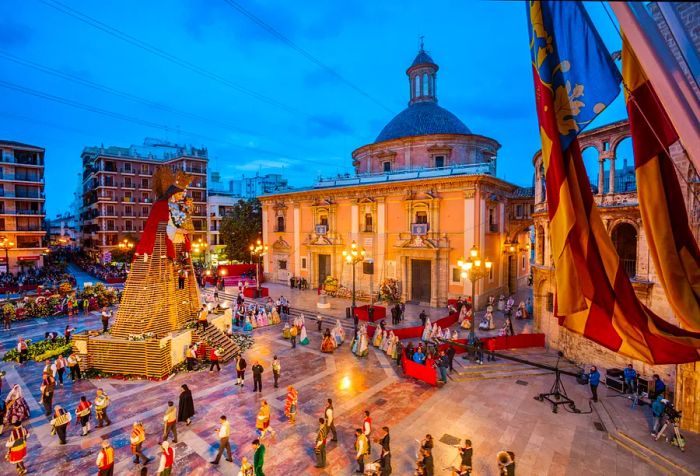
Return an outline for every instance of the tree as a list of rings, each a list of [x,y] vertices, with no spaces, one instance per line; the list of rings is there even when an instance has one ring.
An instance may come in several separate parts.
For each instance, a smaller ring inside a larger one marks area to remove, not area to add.
[[[261,205],[258,199],[251,199],[249,200],[239,200],[232,208],[230,214],[223,218],[221,226],[220,235],[222,241],[225,246],[225,254],[229,260],[243,262],[250,260],[250,253],[249,246],[259,239],[262,232],[262,220]]]

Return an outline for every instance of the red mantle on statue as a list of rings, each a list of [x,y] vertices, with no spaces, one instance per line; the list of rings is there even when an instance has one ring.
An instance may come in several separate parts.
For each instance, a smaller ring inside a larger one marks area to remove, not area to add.
[[[369,305],[363,305],[355,307],[355,314],[359,320],[372,322],[379,321],[386,318],[386,307],[376,305],[372,306],[374,310],[373,313],[373,317],[370,321],[369,316]]]
[[[256,297],[256,290],[258,290],[254,287],[248,287],[243,289],[243,293],[244,297],[250,298],[263,297],[267,297],[269,296],[269,292],[268,288],[264,287],[261,287],[259,291],[260,291],[260,295]]]

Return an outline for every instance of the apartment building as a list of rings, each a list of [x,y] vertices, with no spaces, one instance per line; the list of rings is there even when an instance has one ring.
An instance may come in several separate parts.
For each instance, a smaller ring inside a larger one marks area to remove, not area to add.
[[[106,253],[116,247],[124,239],[136,241],[142,231],[156,197],[152,189],[152,176],[158,165],[165,165],[182,170],[194,176],[189,188],[195,207],[192,219],[194,229],[193,241],[207,241],[207,216],[206,212],[207,190],[207,170],[208,156],[207,149],[173,143],[147,137],[142,145],[100,147],[85,147],[81,155],[83,167],[82,180],[82,206],[79,219],[83,248],[97,259],[104,259],[110,256]]]
[[[220,234],[222,222],[224,218],[231,213],[234,205],[243,198],[230,192],[218,190],[209,190],[207,207],[208,211],[208,228],[209,232],[208,237],[208,253],[207,262],[214,266],[218,264],[226,264],[225,247]]]
[[[43,266],[42,256],[45,246],[45,233],[44,218],[45,214],[44,175],[44,148],[12,141],[0,140],[0,272],[17,272],[32,266]]]

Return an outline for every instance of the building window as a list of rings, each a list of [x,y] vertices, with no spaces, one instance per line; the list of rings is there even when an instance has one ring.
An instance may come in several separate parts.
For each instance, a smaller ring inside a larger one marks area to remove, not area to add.
[[[383,163],[383,172],[390,172],[391,170],[391,163],[390,161],[386,161],[384,162]]]
[[[519,205],[516,205],[516,218],[522,218],[523,216],[523,207],[521,204],[517,204]]]
[[[629,278],[634,278],[636,274],[637,242],[637,232],[634,226],[628,223],[620,223],[612,229],[611,237],[612,241],[621,263]]]
[[[427,96],[429,95],[428,88],[428,77],[427,73],[424,73],[422,82],[423,84],[423,96]]]
[[[496,208],[491,206],[488,210],[489,224],[489,231],[492,232],[498,232],[498,225],[496,215]]]
[[[149,174],[149,168],[147,164],[142,164],[141,167],[141,173],[147,175]]]
[[[457,267],[453,267],[452,269],[452,273],[451,280],[453,283],[461,283],[462,279],[461,274],[461,268]]]
[[[127,162],[125,163],[124,164],[124,171],[127,172],[131,172],[132,169],[131,164],[132,163]]]
[[[147,178],[143,178],[141,182],[141,188],[146,189],[150,188],[149,187],[149,182]]]
[[[434,164],[435,168],[443,168],[445,164],[445,157],[443,156],[436,156],[434,159]]]
[[[306,270],[307,268],[307,259],[306,257],[302,257],[301,260],[301,269]]]
[[[125,206],[124,211],[124,215],[127,216],[131,216],[133,215],[133,211],[131,206]]]
[[[133,225],[131,220],[125,220],[124,225],[125,232],[126,231],[133,231]]]
[[[427,212],[425,211],[417,211],[415,215],[415,223],[418,224],[426,224],[428,223],[428,219]]]
[[[322,225],[328,227],[328,216],[324,214],[319,216],[319,225]]]
[[[523,256],[521,260],[522,262],[522,270],[525,270],[526,268],[526,256]]]
[[[493,282],[494,278],[494,269],[493,264],[489,269],[489,281],[492,282]]]
[[[148,215],[148,208],[146,207],[142,207],[142,217],[147,217]]]
[[[284,232],[285,230],[285,220],[283,216],[278,216],[277,219],[277,227],[276,231],[279,232]]]
[[[279,260],[278,263],[278,269],[281,270],[286,270],[287,268],[287,260]]]
[[[365,216],[364,231],[369,233],[373,232],[373,217],[371,213],[366,213]]]
[[[132,186],[132,182],[131,177],[125,177],[124,187],[127,188],[131,188]]]

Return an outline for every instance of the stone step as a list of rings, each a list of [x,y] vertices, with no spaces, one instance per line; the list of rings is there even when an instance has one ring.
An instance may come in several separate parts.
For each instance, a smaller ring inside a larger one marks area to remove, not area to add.
[[[553,372],[529,367],[516,370],[492,371],[461,373],[451,379],[455,381],[460,382],[479,380],[502,379],[517,379],[526,377],[548,375]]]

